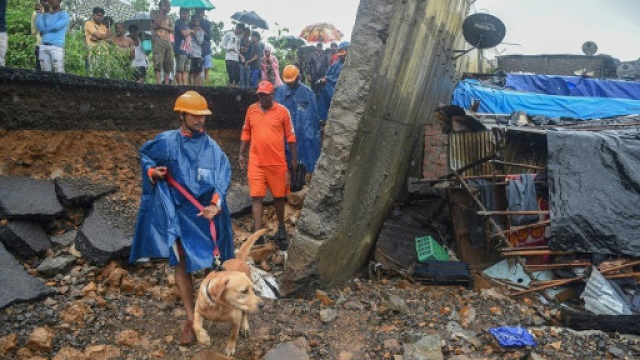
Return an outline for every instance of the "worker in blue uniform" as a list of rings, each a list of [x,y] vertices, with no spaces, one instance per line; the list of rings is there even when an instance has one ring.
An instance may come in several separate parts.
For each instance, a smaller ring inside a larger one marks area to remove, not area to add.
[[[174,108],[180,118],[180,129],[163,132],[144,144],[140,151],[143,179],[143,191],[136,229],[131,249],[130,261],[135,262],[157,258],[169,258],[169,264],[176,267],[176,283],[187,314],[187,321],[183,329],[180,341],[181,345],[188,345],[195,340],[193,329],[194,304],[191,273],[212,266],[215,259],[214,252],[218,253],[220,262],[233,257],[234,251],[233,235],[230,215],[225,198],[230,185],[231,169],[229,160],[216,142],[204,132],[205,116],[212,114],[204,97],[194,91],[188,91],[177,99]]]

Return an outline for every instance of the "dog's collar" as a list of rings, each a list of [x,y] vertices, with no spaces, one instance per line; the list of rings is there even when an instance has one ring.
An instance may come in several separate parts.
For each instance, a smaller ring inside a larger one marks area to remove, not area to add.
[[[215,304],[215,301],[212,299],[208,289],[209,289],[209,285],[211,280],[210,279],[207,283],[206,287],[206,291],[205,291],[207,295],[208,298],[212,304]]]

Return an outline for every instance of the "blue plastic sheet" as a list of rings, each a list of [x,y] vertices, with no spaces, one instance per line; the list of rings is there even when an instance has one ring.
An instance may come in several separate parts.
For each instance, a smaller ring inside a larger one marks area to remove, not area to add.
[[[640,114],[640,101],[623,99],[600,98],[557,96],[520,92],[498,88],[489,87],[476,80],[465,80],[460,82],[454,90],[452,103],[466,109],[472,104],[473,100],[480,100],[479,113],[502,114],[510,114],[516,111],[523,111],[530,115],[541,115],[553,118],[567,117],[582,120],[620,116],[635,114]]]
[[[147,175],[148,168],[158,166],[166,166],[172,177],[187,190],[202,204],[208,205],[216,192],[221,197],[221,211],[214,219],[218,237],[217,241],[222,261],[234,257],[233,234],[230,215],[226,202],[226,193],[230,184],[231,170],[229,161],[216,142],[204,133],[198,134],[188,137],[181,134],[179,129],[160,133],[155,139],[144,144],[140,151],[142,168],[143,190],[139,214],[131,250],[130,259],[131,263],[146,258],[169,258],[171,266],[178,265],[178,259],[172,247],[179,237],[185,253],[186,269],[189,273],[212,266],[214,246],[209,227],[209,221],[202,217],[198,217],[199,210],[174,188],[169,186],[166,181],[160,180],[154,186]]]
[[[325,76],[327,80],[326,83],[321,92],[318,101],[318,114],[321,121],[327,121],[328,117],[328,113],[337,82],[339,78],[344,63],[342,59],[340,59],[330,66],[327,71]]]
[[[522,74],[508,74],[506,80],[506,87],[513,90],[533,92],[538,94],[585,97],[613,98],[635,100],[640,100],[640,83],[638,82],[615,80],[604,80],[573,76],[524,75]]]
[[[307,171],[312,173],[315,169],[315,165],[320,154],[321,144],[321,136],[320,123],[317,111],[316,97],[313,91],[306,85],[299,83],[293,88],[286,84],[282,85],[276,89],[275,96],[275,101],[283,105],[289,110],[295,131],[298,159],[304,166]],[[285,140],[285,146],[287,161],[290,162],[290,156],[289,145]]]
[[[496,339],[501,347],[510,348],[514,347],[537,346],[536,342],[532,335],[528,332],[526,328],[521,327],[503,326],[502,327],[492,328],[489,331]]]

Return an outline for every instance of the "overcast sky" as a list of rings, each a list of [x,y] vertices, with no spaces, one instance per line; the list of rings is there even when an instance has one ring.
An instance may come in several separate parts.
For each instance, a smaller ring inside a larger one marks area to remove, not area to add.
[[[506,33],[505,42],[522,44],[519,46],[497,46],[499,52],[504,50],[503,54],[582,54],[581,47],[584,42],[590,40],[596,42],[599,48],[598,53],[611,55],[624,61],[640,59],[640,22],[638,18],[640,11],[640,0],[477,0],[474,5],[476,11],[489,13],[498,17],[506,24]]]
[[[499,45],[496,50],[505,54],[582,54],[581,47],[586,40],[595,41],[599,48],[598,53],[609,54],[622,60],[634,60],[640,58],[640,21],[637,20],[640,13],[640,0],[477,0],[472,8],[472,12],[488,12],[498,17],[506,24],[507,32],[504,42],[521,44],[518,46]],[[304,26],[316,22],[331,22],[345,34],[345,40],[350,40],[359,0],[322,0],[318,1],[302,0],[210,0],[218,8],[207,13],[209,20],[224,21],[226,30],[231,26],[230,17],[234,12],[242,10],[253,10],[268,21],[271,28],[276,29],[276,21],[282,27],[289,27],[291,35],[298,35]],[[266,36],[272,35],[267,31]]]
[[[290,34],[298,36],[303,28],[307,25],[319,22],[328,22],[333,24],[346,35],[342,40],[350,40],[352,31],[355,21],[359,0],[322,0],[318,1],[300,0],[210,0],[217,8],[207,13],[208,19],[212,21],[224,21],[226,30],[231,28],[231,15],[237,11],[248,10],[253,10],[268,22],[271,29],[275,31],[277,22],[281,28],[285,27],[290,30]],[[264,35],[271,36],[270,32]]]

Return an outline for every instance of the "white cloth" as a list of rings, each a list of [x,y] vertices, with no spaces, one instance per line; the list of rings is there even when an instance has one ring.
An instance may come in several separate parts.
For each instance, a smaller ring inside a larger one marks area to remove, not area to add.
[[[132,66],[137,67],[147,67],[147,57],[143,50],[142,49],[142,41],[141,43],[140,41],[138,46],[134,46],[134,52],[135,56],[132,62]]]
[[[64,48],[58,46],[52,45],[41,45],[39,49],[39,57],[42,71],[54,71],[58,73],[65,73],[64,66]]]
[[[237,52],[239,51],[239,44],[240,40],[238,36],[237,37],[233,31],[228,31],[224,36],[221,45],[225,52],[225,60],[239,61],[239,56]],[[236,52],[230,51],[235,50]]]
[[[0,32],[0,66],[5,66],[5,56],[7,48],[8,38],[8,33],[6,32]]]

